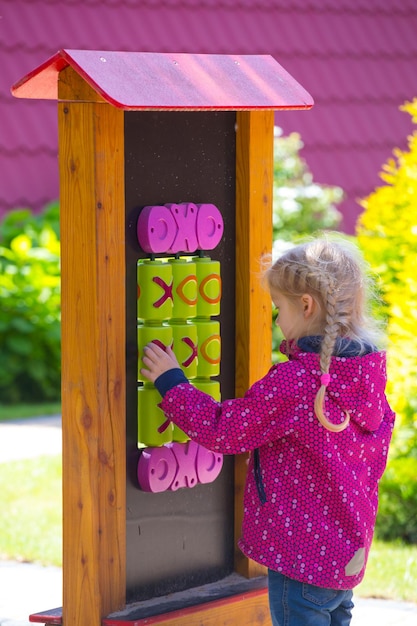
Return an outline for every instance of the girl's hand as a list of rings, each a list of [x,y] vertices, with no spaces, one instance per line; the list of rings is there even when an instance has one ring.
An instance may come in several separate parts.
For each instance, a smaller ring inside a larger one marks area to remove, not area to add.
[[[144,349],[143,364],[144,362],[145,367],[141,369],[141,374],[153,383],[160,375],[171,369],[179,368],[180,366],[170,346],[167,346],[165,350],[160,347],[155,343],[151,341]]]

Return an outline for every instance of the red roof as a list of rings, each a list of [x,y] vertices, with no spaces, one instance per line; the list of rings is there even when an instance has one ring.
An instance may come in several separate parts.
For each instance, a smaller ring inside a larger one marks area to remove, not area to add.
[[[74,68],[94,90],[113,106],[127,110],[235,110],[258,109],[309,109],[314,104],[311,97],[270,55],[234,55],[155,53],[78,50],[61,50],[11,87],[13,95],[24,98],[58,99],[58,74],[67,66]]]
[[[0,5],[0,114],[2,122],[0,137],[0,211],[20,205],[39,206],[58,197],[56,102],[18,100],[11,96],[10,88],[18,79],[61,49],[241,55],[271,55],[314,97],[315,105],[311,111],[285,111],[277,113],[276,121],[286,132],[299,131],[304,143],[303,154],[317,182],[342,185],[348,195],[343,207],[346,229],[352,231],[356,217],[361,210],[356,200],[369,194],[380,181],[377,174],[395,146],[406,148],[406,138],[412,129],[410,116],[398,110],[402,103],[417,96],[417,5],[413,0],[240,0],[50,0],[15,0]]]

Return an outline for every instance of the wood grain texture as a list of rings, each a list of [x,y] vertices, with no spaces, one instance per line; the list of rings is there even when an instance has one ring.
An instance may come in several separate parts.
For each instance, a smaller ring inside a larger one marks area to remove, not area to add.
[[[159,616],[130,620],[119,617],[116,619],[110,618],[103,620],[103,626],[267,626],[271,626],[267,590],[245,593],[221,600],[201,604],[197,606],[175,611]]]
[[[274,119],[272,111],[249,111],[237,113],[236,176],[236,396],[241,397],[254,382],[266,374],[271,364],[271,302],[269,294],[262,284],[262,258],[271,253],[272,243],[272,198],[273,176],[273,131]],[[240,535],[243,513],[243,496],[247,465],[247,455],[242,455],[235,458],[235,535],[237,540]],[[240,574],[249,577],[265,574],[265,569],[242,555],[236,546],[236,571]]]
[[[59,103],[58,110],[60,144],[62,297],[62,392],[63,450],[63,622],[68,626],[99,626],[103,616],[123,607],[125,602],[125,516],[125,280],[124,143],[123,112],[104,104],[94,102],[84,103],[85,96],[94,99],[94,94],[70,67],[60,76],[60,97],[75,102]]]
[[[67,626],[99,626],[105,616],[124,607],[126,590],[125,368],[126,364],[125,291],[124,136],[124,113],[104,103],[70,67],[61,72],[59,114],[61,201],[62,288],[62,344],[63,480],[64,590],[63,623]],[[272,248],[272,166],[273,112],[237,113],[236,304],[236,394],[241,396],[252,383],[266,372],[270,364],[271,342],[271,299],[260,283],[260,258]],[[228,604],[196,607],[177,616],[159,616],[155,622],[169,626],[270,624],[266,597],[264,593],[235,599]],[[236,536],[240,533],[246,459],[236,458]],[[264,574],[264,570],[236,551],[236,571],[248,577]]]

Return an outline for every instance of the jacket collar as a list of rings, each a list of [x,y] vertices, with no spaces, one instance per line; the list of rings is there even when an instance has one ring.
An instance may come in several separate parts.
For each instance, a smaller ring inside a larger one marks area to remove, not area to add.
[[[301,338],[297,340],[283,340],[280,346],[280,351],[284,354],[291,358],[302,352],[315,353],[319,353],[323,337],[318,335],[314,335]],[[369,343],[362,344],[356,340],[352,340],[344,337],[339,337],[336,341],[335,347],[332,356],[354,357],[378,351],[376,347]]]

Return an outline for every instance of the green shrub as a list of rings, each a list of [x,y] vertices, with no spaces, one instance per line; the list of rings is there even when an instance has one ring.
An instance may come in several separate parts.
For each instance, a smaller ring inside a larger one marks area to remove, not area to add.
[[[0,363],[0,399],[5,403],[60,399],[60,249],[57,221],[58,205],[50,205],[41,214],[34,216],[27,210],[18,210],[10,212],[0,225],[0,352],[2,356]]]
[[[417,254],[417,221],[415,211],[415,199],[417,195],[417,135],[415,131],[408,139],[408,151],[394,150],[394,156],[383,167],[381,178],[386,184],[379,187],[362,203],[365,209],[358,223],[358,240],[368,261],[381,278],[381,294],[384,301],[384,313],[388,320],[388,396],[397,414],[397,423],[394,435],[394,450],[396,455],[417,455],[417,336],[416,332],[417,312],[417,279],[415,269]],[[413,116],[413,121],[417,123],[417,100],[401,107]]]
[[[274,134],[273,205],[273,257],[277,256],[299,240],[325,230],[336,230],[340,224],[342,216],[336,206],[343,200],[343,190],[339,187],[320,184],[315,182],[307,164],[300,154],[303,147],[303,143],[299,134],[294,132],[284,136],[280,127],[274,127]],[[283,338],[282,333],[275,323],[276,313],[273,317],[272,343],[273,347],[272,357],[274,362],[282,360],[284,356],[279,353],[279,346]]]
[[[396,540],[400,536],[405,542],[417,544],[417,458],[411,457],[404,457],[391,460],[381,481],[380,487],[379,512],[377,517],[376,532],[378,537],[383,540]]]
[[[284,136],[280,127],[274,127],[274,161],[273,184],[273,220],[274,242],[292,242],[303,236],[310,235],[319,231],[338,228],[341,222],[342,216],[337,207],[343,199],[343,191],[340,187],[321,184],[315,182],[307,164],[300,154],[303,147],[303,143],[299,134],[294,132]]]
[[[362,202],[364,209],[358,223],[358,241],[367,260],[380,277],[383,302],[382,313],[388,322],[388,373],[387,396],[397,416],[388,468],[381,482],[381,502],[377,526],[378,536],[385,538],[402,538],[407,541],[417,543],[417,489],[416,485],[417,461],[417,281],[415,269],[417,254],[417,222],[415,210],[415,199],[417,195],[417,133],[408,136],[408,151],[395,149],[380,175],[385,184],[380,186]],[[413,102],[405,104],[402,108],[412,116],[413,122],[417,124],[417,99]]]
[[[9,247],[12,240],[19,235],[25,234],[32,240],[32,246],[42,246],[42,240],[45,236],[45,227],[52,230],[58,239],[60,238],[59,221],[60,217],[59,210],[59,202],[54,202],[45,206],[43,210],[36,214],[29,209],[15,209],[6,214],[0,224],[0,245]]]

